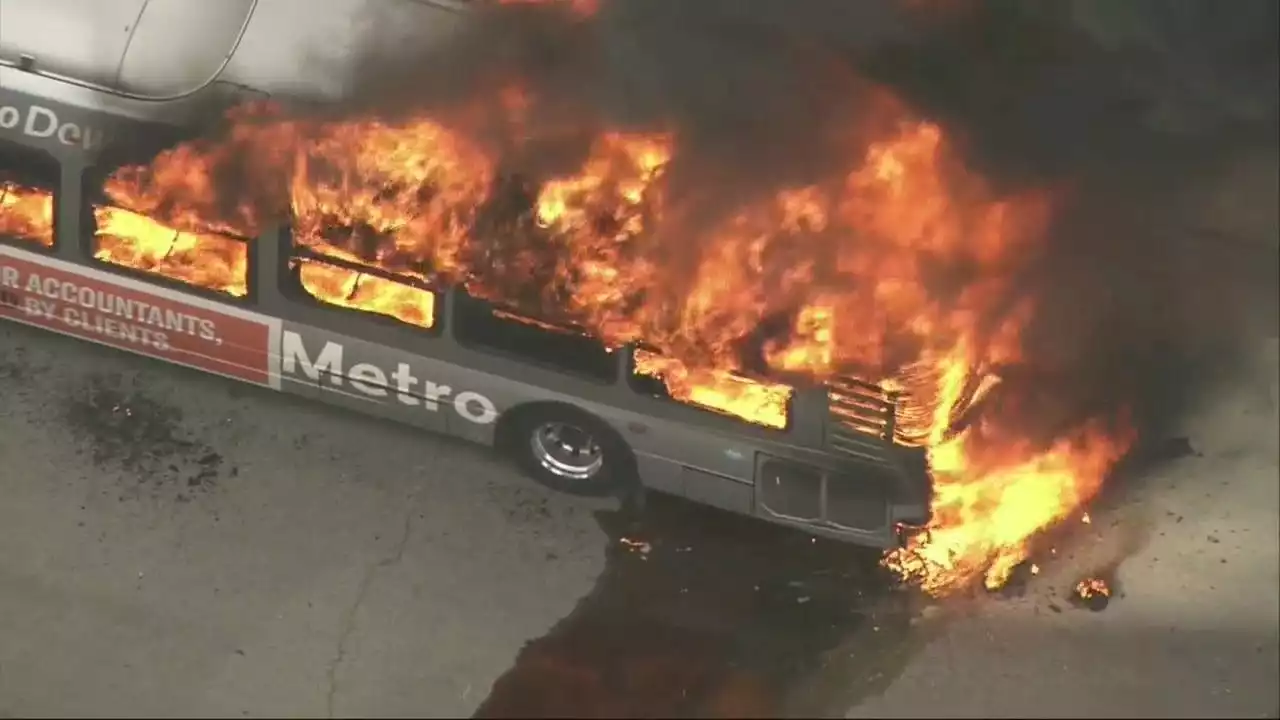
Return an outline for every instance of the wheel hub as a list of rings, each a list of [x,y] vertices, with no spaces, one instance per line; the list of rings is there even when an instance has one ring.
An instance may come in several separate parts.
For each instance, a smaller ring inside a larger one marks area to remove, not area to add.
[[[549,472],[560,477],[578,480],[588,480],[598,475],[603,465],[603,452],[591,433],[572,424],[560,422],[549,422],[537,427],[531,436],[530,443],[533,456],[541,466]]]

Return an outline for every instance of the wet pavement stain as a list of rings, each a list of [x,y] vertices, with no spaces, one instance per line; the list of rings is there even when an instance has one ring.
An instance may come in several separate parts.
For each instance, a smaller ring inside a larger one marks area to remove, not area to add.
[[[922,605],[918,595],[898,588],[878,565],[879,554],[654,494],[642,513],[602,512],[596,516],[609,538],[605,568],[594,588],[563,621],[522,649],[512,668],[499,679],[473,717],[708,717],[840,716],[861,698],[883,689],[900,672],[922,636],[915,623]]]
[[[132,382],[116,375],[93,375],[83,386],[66,398],[63,411],[67,425],[75,436],[90,452],[95,465],[122,471],[137,483],[123,488],[121,500],[149,494],[153,497],[168,496],[176,502],[188,502],[199,494],[213,491],[222,477],[236,475],[236,467],[224,468],[223,456],[204,443],[190,439],[183,427],[183,416],[180,409],[152,398]]]

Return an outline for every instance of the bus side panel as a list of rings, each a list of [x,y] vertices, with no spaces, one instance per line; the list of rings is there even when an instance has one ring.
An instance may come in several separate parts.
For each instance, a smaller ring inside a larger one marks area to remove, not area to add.
[[[640,482],[649,489],[686,498],[693,501],[746,515],[753,515],[755,511],[755,484],[689,467],[668,457],[637,451],[635,455]]]
[[[693,468],[683,467],[681,473],[684,489],[684,496],[690,500],[744,515],[752,515],[755,507],[755,489],[753,484],[745,484],[740,481]]]
[[[750,438],[734,437],[702,428],[691,423],[629,413],[624,414],[616,410],[602,409],[602,414],[615,425],[625,427],[625,437],[635,452],[658,457],[676,458],[681,466],[713,475],[725,482],[749,486],[753,484],[755,451]]]
[[[644,484],[737,511],[751,512],[755,451],[750,441],[702,429],[690,423],[659,419],[551,390],[539,384],[509,378],[479,370],[460,359],[448,362],[331,332],[311,325],[285,322],[280,340],[278,373],[283,384],[311,383],[327,402],[430,429],[481,444],[492,445],[498,417],[510,409],[531,402],[557,402],[575,406],[596,415],[613,427],[636,452]],[[615,388],[601,387],[602,394],[612,395]],[[422,344],[436,342],[423,337]]]
[[[0,245],[0,317],[257,385],[279,388],[270,349],[276,321],[228,306],[98,270],[83,267],[6,245]]]
[[[637,470],[641,484],[650,489],[683,497],[685,492],[684,478],[682,476],[683,465],[663,456],[636,451]]]

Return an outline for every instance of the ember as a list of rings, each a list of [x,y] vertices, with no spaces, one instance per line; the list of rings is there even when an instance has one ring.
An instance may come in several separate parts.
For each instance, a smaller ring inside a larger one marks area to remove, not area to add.
[[[1088,578],[1078,581],[1073,590],[1072,600],[1077,604],[1093,611],[1101,611],[1108,606],[1112,592],[1107,582],[1099,578]]]

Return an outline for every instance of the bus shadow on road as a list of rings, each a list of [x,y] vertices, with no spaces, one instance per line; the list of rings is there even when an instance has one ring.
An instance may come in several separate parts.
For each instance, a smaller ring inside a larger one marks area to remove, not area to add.
[[[522,649],[511,669],[498,679],[474,717],[725,717],[842,716],[857,700],[886,686],[904,668],[911,648],[919,646],[912,620],[919,605],[912,593],[898,589],[877,565],[879,554],[700,507],[674,498],[654,495],[640,515],[605,510],[596,515],[609,540],[605,568],[594,588],[563,621]]]

